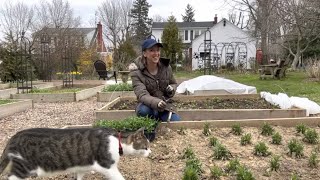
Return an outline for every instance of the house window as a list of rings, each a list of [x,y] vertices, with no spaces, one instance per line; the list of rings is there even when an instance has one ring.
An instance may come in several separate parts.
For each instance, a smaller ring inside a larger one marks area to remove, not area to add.
[[[186,37],[184,38],[186,42],[187,40],[188,42],[188,30],[185,30],[184,36]]]
[[[190,33],[190,40],[191,40],[195,39],[193,37],[193,30],[191,30]]]
[[[195,38],[197,38],[200,34],[200,30],[195,30]]]

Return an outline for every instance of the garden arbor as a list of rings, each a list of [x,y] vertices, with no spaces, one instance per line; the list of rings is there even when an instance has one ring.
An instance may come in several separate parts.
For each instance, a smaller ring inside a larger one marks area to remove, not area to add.
[[[14,52],[15,62],[16,68],[15,66],[16,72],[17,91],[19,94],[21,90],[22,92],[23,93],[27,93],[31,91],[32,89],[33,70],[32,63],[31,47],[31,43],[29,39],[25,36],[25,32],[22,32],[22,34],[20,38],[16,41],[15,46]]]

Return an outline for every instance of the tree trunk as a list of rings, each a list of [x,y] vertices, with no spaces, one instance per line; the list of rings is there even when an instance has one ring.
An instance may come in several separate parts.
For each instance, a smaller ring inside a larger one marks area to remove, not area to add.
[[[299,61],[299,59],[301,55],[300,48],[297,48],[297,52],[294,56],[294,59],[292,63],[291,68],[294,70],[296,70],[297,65]]]

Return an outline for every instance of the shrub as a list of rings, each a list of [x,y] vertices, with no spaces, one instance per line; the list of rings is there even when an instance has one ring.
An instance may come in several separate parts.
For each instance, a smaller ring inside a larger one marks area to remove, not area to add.
[[[242,134],[243,131],[240,125],[241,124],[236,124],[232,126],[232,130],[231,131],[234,135],[238,135],[238,136]]]
[[[245,167],[241,165],[239,166],[238,167],[236,173],[237,180],[255,180],[255,179],[252,174],[250,170]]]
[[[272,171],[277,171],[280,167],[280,161],[279,163],[280,159],[280,156],[276,156],[276,155],[272,157],[270,161],[271,172]]]
[[[312,144],[317,144],[318,142],[318,134],[315,129],[307,129],[305,133],[304,134],[304,140],[309,143]]]
[[[102,92],[106,92],[121,91],[133,91],[133,89],[132,84],[126,83],[121,83],[119,84],[109,85],[103,88]]]
[[[186,168],[190,168],[190,167],[196,171],[198,175],[200,175],[202,171],[201,165],[202,167],[200,160],[198,158],[194,157],[195,158],[187,159],[186,164]]]
[[[265,136],[269,136],[273,134],[274,130],[270,124],[266,123],[264,123],[262,127],[262,131],[261,134]]]
[[[219,143],[218,139],[215,137],[210,137],[209,141],[211,141],[209,143],[211,144],[209,145],[213,147],[216,146],[217,143]]]
[[[241,143],[240,141],[241,145],[244,145],[251,144],[251,134],[249,133],[250,134],[246,134],[241,137]]]
[[[220,179],[220,178],[223,174],[223,172],[221,168],[217,166],[214,166],[210,168],[211,176],[213,179]]]
[[[282,137],[278,131],[277,134],[276,132],[273,136],[272,134],[272,144],[275,144],[280,145],[282,140]]]
[[[205,136],[209,136],[211,133],[210,126],[209,128],[209,123],[204,123],[203,132],[203,133]]]
[[[301,133],[304,134],[307,128],[307,126],[301,123],[302,124],[298,124],[296,127],[296,129],[297,133]]]
[[[231,156],[231,154],[229,150],[223,145],[219,143],[217,143],[214,148],[213,151],[214,149],[214,155],[213,155],[215,159],[224,160],[226,160],[230,158]]]
[[[288,144],[289,152],[289,153],[291,156],[294,155],[299,158],[300,157],[304,156],[303,155],[303,150],[304,148],[302,144],[296,139],[291,139]]]
[[[319,80],[320,82],[320,61],[315,59],[310,61],[313,61],[313,63],[309,63],[307,67],[306,68],[306,73],[308,77],[312,78],[316,78],[318,82]]]
[[[272,153],[268,152],[268,148],[264,142],[259,142],[259,143],[255,145],[254,150],[254,154],[258,156],[267,156],[271,154]]]

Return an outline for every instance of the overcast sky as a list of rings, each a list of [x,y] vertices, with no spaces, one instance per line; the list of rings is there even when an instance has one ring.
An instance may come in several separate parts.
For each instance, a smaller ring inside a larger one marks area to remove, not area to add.
[[[228,17],[228,13],[231,8],[224,0],[148,0],[148,3],[153,6],[149,9],[149,17],[151,18],[155,15],[160,15],[166,18],[172,14],[176,17],[178,21],[182,21],[181,14],[185,14],[185,9],[188,3],[192,6],[195,11],[195,21],[212,21],[216,13],[218,17],[218,21],[225,17],[226,18]],[[95,12],[104,0],[68,0],[76,16],[80,16],[82,21],[82,27],[88,27],[95,23]],[[39,0],[24,0],[23,2],[27,4],[35,4],[39,3]],[[5,2],[10,1],[13,3],[20,0],[0,0],[0,7],[4,7],[3,6]]]

